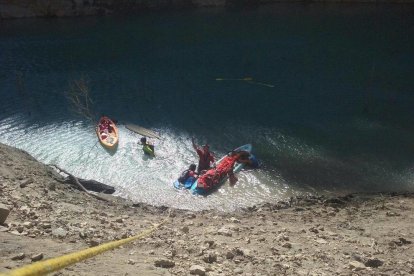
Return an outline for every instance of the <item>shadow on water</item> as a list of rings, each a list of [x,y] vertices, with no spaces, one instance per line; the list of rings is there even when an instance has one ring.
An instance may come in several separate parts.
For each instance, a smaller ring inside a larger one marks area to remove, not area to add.
[[[143,153],[142,158],[143,161],[150,161],[154,159],[156,157],[154,156]]]
[[[120,143],[118,143],[113,147],[111,148],[103,146],[104,145],[99,145],[102,146],[107,153],[111,156],[114,156],[116,153],[118,148],[118,144]]]

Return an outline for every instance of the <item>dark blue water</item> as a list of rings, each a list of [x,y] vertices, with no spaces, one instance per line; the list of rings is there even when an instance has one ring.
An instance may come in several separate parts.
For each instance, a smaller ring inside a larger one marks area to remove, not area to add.
[[[220,195],[203,200],[205,206],[222,205],[232,197],[231,207],[262,201],[269,201],[304,192],[329,192],[413,190],[414,132],[414,90],[414,5],[365,5],[282,4],[249,11],[208,10],[189,12],[163,12],[124,17],[97,17],[58,19],[33,19],[0,21],[0,142],[25,149],[44,162],[55,162],[79,174],[114,184],[122,190],[122,195],[149,202],[174,205],[178,193],[169,187],[180,171],[196,159],[189,140],[193,135],[199,143],[208,142],[218,156],[245,143],[252,143],[263,167],[258,171],[245,173],[238,188],[224,187]],[[161,158],[154,160],[143,160],[135,142],[140,137],[121,127],[121,143],[117,153],[111,156],[94,144],[96,140],[91,123],[74,113],[67,98],[71,83],[79,78],[87,81],[95,114],[107,114],[121,122],[131,122],[159,131],[164,140],[157,142]],[[195,203],[180,193],[183,201]]]

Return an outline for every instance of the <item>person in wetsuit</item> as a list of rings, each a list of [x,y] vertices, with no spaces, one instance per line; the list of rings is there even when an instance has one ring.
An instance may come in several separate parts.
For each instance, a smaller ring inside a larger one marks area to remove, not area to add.
[[[146,137],[142,137],[140,140],[141,144],[142,144],[144,153],[150,155],[155,156],[155,152],[154,145],[148,142],[147,141]]]
[[[200,147],[194,143],[194,138],[192,138],[192,145],[193,147],[196,151],[199,157],[199,160],[197,172],[198,174],[202,173],[202,171],[210,169],[212,164],[215,162],[213,154],[209,151],[209,146],[210,145],[206,144],[202,147]]]

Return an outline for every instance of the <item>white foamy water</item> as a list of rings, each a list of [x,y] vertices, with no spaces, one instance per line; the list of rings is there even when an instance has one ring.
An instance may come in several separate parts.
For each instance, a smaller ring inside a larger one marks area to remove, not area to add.
[[[176,190],[172,184],[181,172],[192,163],[197,163],[197,157],[191,145],[191,137],[186,133],[176,133],[169,128],[155,130],[162,136],[162,140],[154,140],[156,148],[156,158],[149,158],[143,154],[141,147],[138,143],[140,136],[126,129],[123,125],[119,126],[120,139],[118,149],[114,152],[110,152],[103,148],[97,141],[93,126],[74,121],[47,125],[33,125],[28,128],[19,116],[0,120],[0,142],[25,150],[40,161],[47,164],[55,164],[81,178],[92,179],[114,186],[117,191],[115,195],[131,199],[137,202],[143,202],[155,205],[163,205],[179,208],[197,210],[213,208],[226,211],[270,201],[276,201],[290,194],[289,188],[282,178],[276,179],[261,169],[242,171],[239,175],[239,182],[233,188],[227,183],[214,193],[206,197],[192,195],[186,190]],[[222,156],[226,152],[214,152],[218,156]]]

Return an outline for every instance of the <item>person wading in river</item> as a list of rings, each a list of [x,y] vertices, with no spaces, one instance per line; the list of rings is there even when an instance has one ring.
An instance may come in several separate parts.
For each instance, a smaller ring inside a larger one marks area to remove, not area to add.
[[[201,174],[202,172],[211,168],[211,165],[215,162],[213,154],[209,151],[209,145],[205,144],[202,148],[196,145],[194,141],[194,138],[192,138],[192,145],[193,147],[196,151],[199,157],[199,161],[197,170],[197,174]]]

